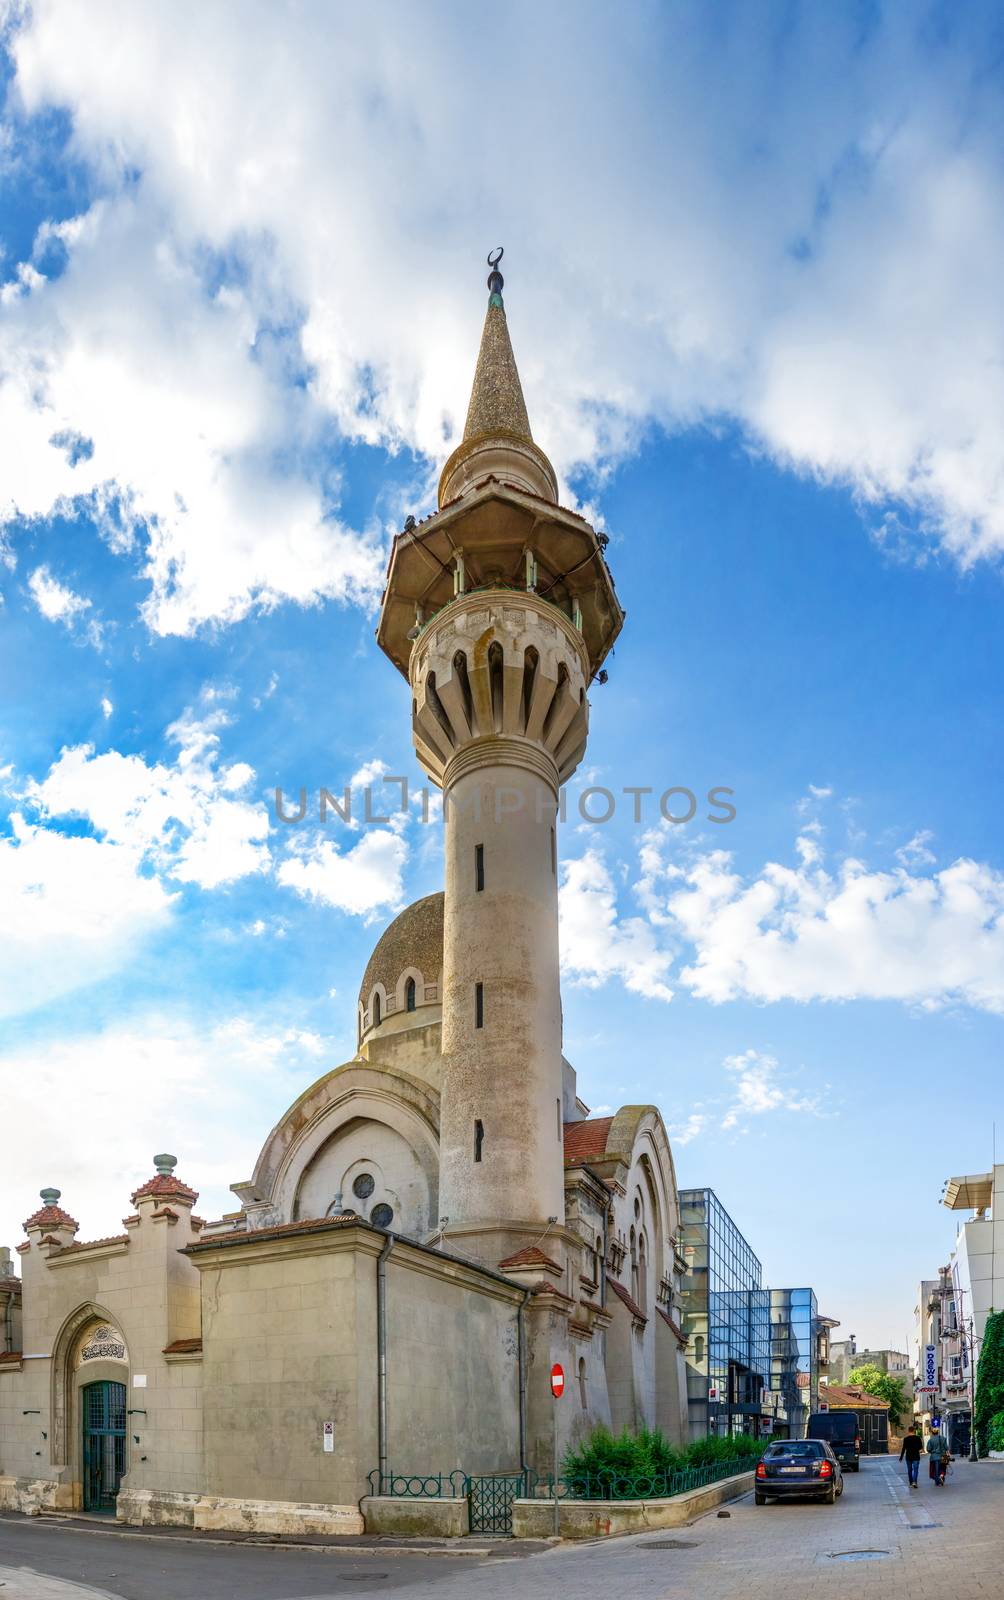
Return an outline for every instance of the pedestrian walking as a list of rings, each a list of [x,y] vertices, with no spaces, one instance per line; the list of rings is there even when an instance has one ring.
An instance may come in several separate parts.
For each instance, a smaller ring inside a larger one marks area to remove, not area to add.
[[[949,1459],[949,1451],[947,1442],[940,1431],[932,1431],[927,1443],[927,1452],[930,1459],[930,1474],[936,1486],[943,1486]]]
[[[923,1449],[922,1439],[918,1434],[915,1426],[911,1425],[901,1444],[900,1460],[906,1460],[909,1488],[918,1489],[919,1464]]]

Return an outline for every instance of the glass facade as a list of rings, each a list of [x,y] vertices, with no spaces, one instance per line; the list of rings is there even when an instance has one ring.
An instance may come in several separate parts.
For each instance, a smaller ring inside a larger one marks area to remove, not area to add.
[[[762,1287],[762,1265],[711,1189],[680,1190],[681,1244],[689,1266],[683,1285],[683,1330],[688,1339],[688,1395],[691,1435],[747,1433],[756,1434],[769,1430],[769,1415],[764,1406],[764,1391],[770,1368],[770,1296]]]
[[[815,1294],[811,1288],[770,1290],[770,1377],[767,1401],[778,1431],[796,1439],[804,1436],[809,1415],[818,1409],[820,1325]]]
[[[744,1434],[804,1437],[809,1414],[818,1408],[819,1350],[823,1330],[812,1288],[770,1290],[763,1287],[761,1263],[712,1189],[680,1190],[681,1244],[688,1265],[683,1284],[682,1324],[687,1340],[688,1401],[691,1436]]]

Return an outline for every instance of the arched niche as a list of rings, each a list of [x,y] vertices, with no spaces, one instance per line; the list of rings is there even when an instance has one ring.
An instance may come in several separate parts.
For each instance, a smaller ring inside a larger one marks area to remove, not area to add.
[[[82,1474],[81,1451],[82,1446],[79,1395],[81,1389],[91,1382],[111,1380],[129,1385],[129,1359],[127,1343],[117,1319],[102,1306],[94,1302],[86,1302],[77,1307],[64,1321],[54,1342],[51,1360],[50,1461],[54,1467],[72,1469],[73,1480],[79,1480]],[[118,1337],[98,1340],[97,1336],[103,1329]]]

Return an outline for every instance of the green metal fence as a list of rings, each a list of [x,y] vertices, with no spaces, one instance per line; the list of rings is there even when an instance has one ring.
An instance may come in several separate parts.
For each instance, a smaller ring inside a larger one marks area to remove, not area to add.
[[[559,1498],[581,1501],[595,1500],[606,1501],[669,1498],[715,1483],[729,1477],[754,1470],[757,1458],[747,1456],[713,1463],[705,1466],[684,1468],[665,1473],[645,1474],[600,1471],[594,1474],[573,1472],[557,1479]],[[535,1477],[531,1493],[535,1498],[553,1499],[555,1481],[553,1477]]]
[[[579,1501],[598,1500],[602,1501],[670,1498],[755,1469],[757,1457],[745,1456],[698,1467],[684,1468],[665,1473],[645,1474],[602,1471],[593,1474],[573,1472],[557,1478],[558,1498]],[[555,1478],[531,1472],[472,1476],[456,1468],[451,1472],[407,1473],[371,1471],[368,1475],[370,1494],[406,1498],[458,1498],[484,1495],[486,1485],[501,1484],[508,1502],[514,1497],[553,1499]]]
[[[378,1469],[374,1469],[367,1475],[371,1496],[390,1496],[402,1498],[463,1498],[468,1492],[468,1475],[458,1469],[449,1472],[419,1473],[398,1473],[389,1471],[382,1475]]]

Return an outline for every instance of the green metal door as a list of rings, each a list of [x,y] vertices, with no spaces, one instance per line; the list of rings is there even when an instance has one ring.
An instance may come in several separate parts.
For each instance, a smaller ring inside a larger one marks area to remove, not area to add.
[[[84,1511],[94,1513],[114,1513],[120,1484],[125,1468],[126,1408],[126,1385],[110,1381],[91,1383],[81,1391],[83,1430],[83,1469]]]
[[[491,1534],[513,1536],[513,1501],[525,1492],[524,1475],[520,1473],[473,1477],[468,1480],[469,1514],[470,1534]]]

